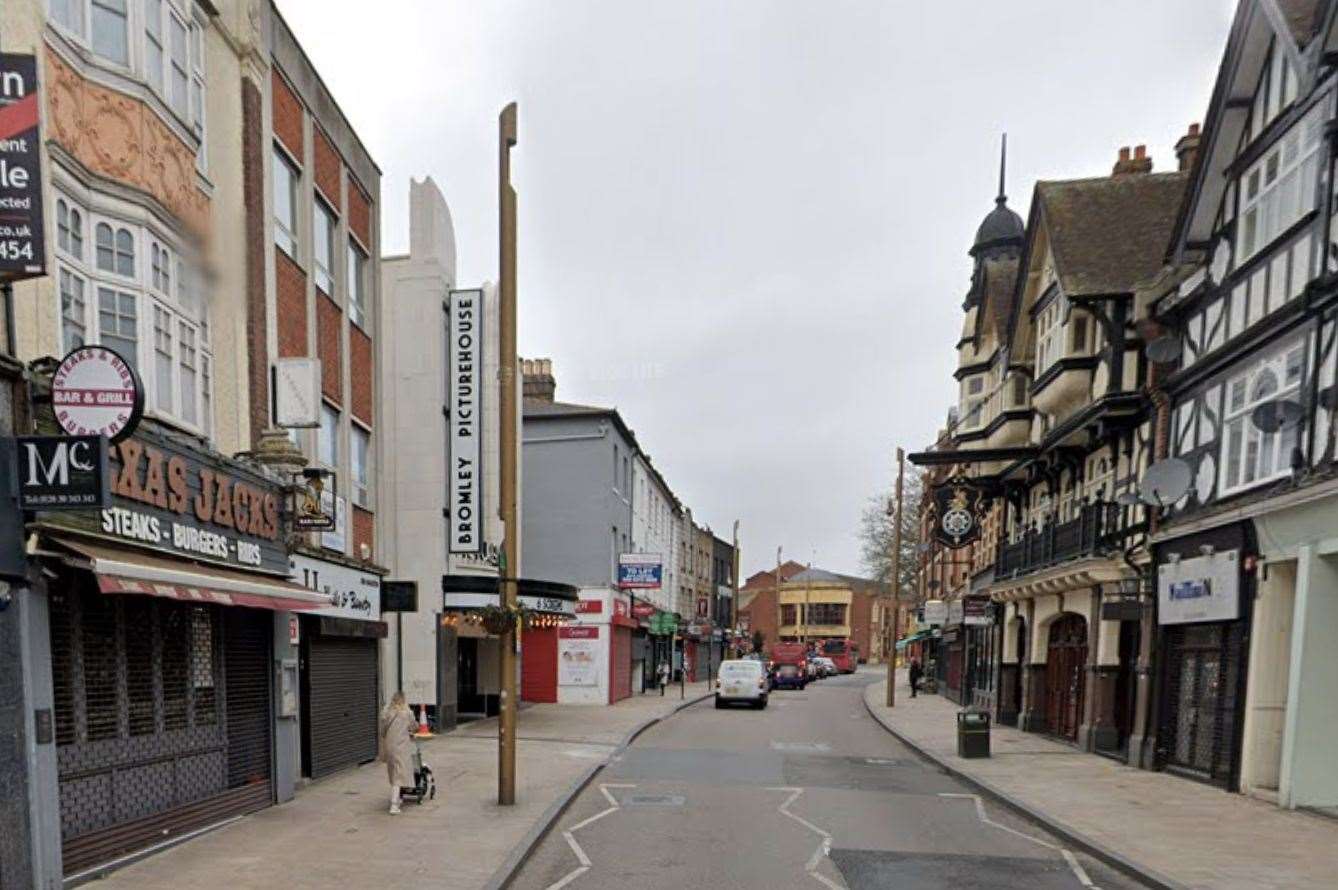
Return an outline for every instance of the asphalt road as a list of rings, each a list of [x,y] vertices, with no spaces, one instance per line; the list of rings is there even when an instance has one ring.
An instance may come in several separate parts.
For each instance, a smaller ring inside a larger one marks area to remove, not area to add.
[[[775,691],[765,712],[739,708],[716,710],[709,701],[686,710],[646,732],[577,798],[510,885],[518,890],[598,889],[606,890],[682,890],[688,888],[782,890],[921,888],[1012,890],[1111,890],[1143,886],[1080,854],[1072,854],[1039,827],[993,804],[979,801],[968,788],[919,759],[866,714],[860,692],[879,676],[869,668],[858,674],[811,683],[805,691]]]

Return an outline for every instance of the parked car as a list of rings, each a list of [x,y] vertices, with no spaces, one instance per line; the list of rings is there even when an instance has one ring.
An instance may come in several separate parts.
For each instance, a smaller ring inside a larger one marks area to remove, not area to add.
[[[761,662],[748,659],[724,660],[720,665],[715,682],[715,708],[722,708],[729,704],[739,702],[747,703],[756,708],[766,708],[770,687],[765,667]]]

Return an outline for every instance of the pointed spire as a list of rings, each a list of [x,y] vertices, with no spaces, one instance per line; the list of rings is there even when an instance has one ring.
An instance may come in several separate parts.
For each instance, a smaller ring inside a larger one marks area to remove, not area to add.
[[[999,191],[996,199],[996,203],[1003,205],[1006,201],[1005,185],[1007,136],[1004,132],[1001,136],[1001,151],[999,181]]]

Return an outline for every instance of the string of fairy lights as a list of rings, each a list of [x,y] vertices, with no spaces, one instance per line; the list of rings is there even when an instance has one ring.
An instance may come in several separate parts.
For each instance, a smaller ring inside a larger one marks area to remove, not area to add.
[[[520,619],[522,627],[526,629],[549,629],[564,626],[574,621],[571,616],[553,613],[523,610]],[[443,627],[456,628],[463,624],[474,626],[484,626],[485,616],[477,611],[452,611],[442,613],[441,623]]]

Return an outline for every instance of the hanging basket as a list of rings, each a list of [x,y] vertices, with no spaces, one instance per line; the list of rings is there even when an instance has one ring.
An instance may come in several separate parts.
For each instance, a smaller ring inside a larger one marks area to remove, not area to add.
[[[490,605],[479,609],[479,622],[488,633],[499,636],[503,635],[515,629],[518,621],[523,621],[525,617],[525,610],[520,607],[509,607],[498,605]]]

